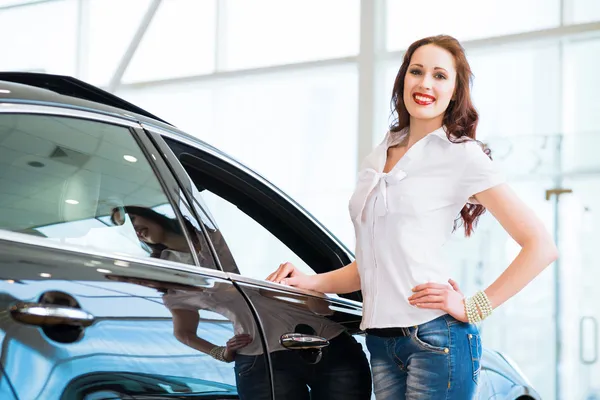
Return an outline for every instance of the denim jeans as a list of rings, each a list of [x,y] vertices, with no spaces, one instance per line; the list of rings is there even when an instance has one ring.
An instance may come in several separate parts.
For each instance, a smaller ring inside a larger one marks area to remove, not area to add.
[[[270,354],[274,381],[275,399],[296,400],[365,400],[371,399],[372,385],[368,361],[362,347],[352,336],[345,332],[330,341],[330,345],[324,349],[321,361],[315,364],[308,363],[298,351],[292,350],[277,351]],[[264,355],[254,356],[237,355],[235,361],[236,381],[239,397],[243,400],[270,400],[271,388],[266,375],[266,368]]]
[[[376,400],[467,400],[475,398],[480,370],[480,361],[482,349],[479,331],[475,325],[460,322],[449,315],[445,315],[423,324],[409,328],[410,336],[386,337],[367,335],[366,341],[371,357],[371,364]]]

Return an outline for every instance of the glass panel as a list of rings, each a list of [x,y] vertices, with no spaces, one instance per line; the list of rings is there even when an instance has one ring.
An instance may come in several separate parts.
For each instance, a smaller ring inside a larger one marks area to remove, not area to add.
[[[189,82],[118,91],[118,95],[152,112],[236,158],[268,179],[291,196],[316,217],[350,248],[354,247],[354,233],[346,205],[354,189],[355,181],[357,141],[357,74],[355,65],[345,67],[321,68],[308,70],[220,80],[216,82]]]
[[[560,243],[561,264],[560,285],[561,299],[562,359],[561,368],[562,398],[592,399],[600,395],[600,382],[597,378],[600,374],[599,348],[600,334],[600,292],[597,287],[600,277],[598,266],[600,259],[597,249],[600,235],[600,177],[596,176],[567,179],[562,187],[573,190],[573,194],[567,194],[560,197]]]
[[[14,115],[2,114],[0,120],[0,228],[47,238],[54,241],[139,256],[148,256],[193,264],[187,241],[166,196],[145,157],[127,128],[90,121],[38,115]]]
[[[474,51],[467,54],[474,75],[473,90],[473,101],[480,115],[480,122],[478,126],[478,139],[485,140],[490,137],[505,136],[522,138],[531,135],[555,135],[560,133],[561,100],[560,91],[560,53],[557,44],[517,47],[493,51]]]
[[[226,18],[224,40],[224,69],[239,69],[349,56],[357,54],[359,48],[360,2],[356,0],[308,0],[300,2],[283,2],[276,0],[255,0],[251,2],[243,0],[223,0],[221,4]]]
[[[18,6],[21,5],[27,5],[31,3],[37,2],[40,0],[0,0],[0,7]]]
[[[123,78],[126,83],[155,80],[210,73],[214,70],[216,15],[214,1],[181,0],[171,0],[162,2],[139,46]]]
[[[116,70],[136,31],[146,11],[151,4],[151,0],[131,0],[127,1],[115,0],[88,0],[87,29],[87,44],[85,48],[86,52],[82,55],[84,61],[83,79],[95,85],[107,85]]]
[[[4,38],[0,42],[0,70],[9,71],[28,71],[57,73],[65,75],[74,75],[76,67],[77,33],[77,1],[54,1],[41,4],[7,9],[0,12],[0,37]]]
[[[567,43],[565,47],[565,72],[564,95],[565,134],[563,150],[563,162],[565,172],[571,173],[576,171],[583,172],[597,171],[600,167],[597,154],[594,150],[600,145],[600,126],[597,121],[600,114],[600,100],[597,94],[597,89],[600,85],[600,77],[595,68],[600,55],[600,38]]]
[[[583,23],[596,21],[600,20],[600,3],[596,0],[567,0],[572,10],[571,23]]]
[[[425,8],[422,3],[415,1],[387,0],[387,49],[394,50],[406,48],[414,41],[427,36],[435,35],[445,32],[455,37],[459,40],[466,40],[531,31],[559,26],[561,0],[493,0],[489,1],[469,0],[457,0],[450,3],[446,0],[430,0]]]

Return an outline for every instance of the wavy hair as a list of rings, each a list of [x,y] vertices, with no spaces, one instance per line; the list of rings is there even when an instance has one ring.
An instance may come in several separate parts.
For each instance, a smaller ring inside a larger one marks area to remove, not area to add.
[[[462,143],[469,140],[476,140],[476,130],[479,118],[478,113],[473,105],[471,98],[471,87],[473,75],[462,45],[453,37],[446,35],[439,35],[424,38],[412,43],[406,51],[403,61],[395,80],[391,101],[391,109],[394,119],[390,127],[390,132],[399,132],[408,127],[410,123],[410,115],[404,103],[403,95],[404,91],[404,80],[414,52],[420,47],[431,44],[437,46],[450,52],[454,58],[457,75],[454,96],[444,114],[443,121],[449,141],[456,143]],[[465,236],[471,236],[479,218],[487,210],[480,204],[466,204],[460,212],[460,216],[455,221],[454,230],[462,223],[465,231]],[[477,141],[481,146],[483,151],[491,158],[491,151]]]

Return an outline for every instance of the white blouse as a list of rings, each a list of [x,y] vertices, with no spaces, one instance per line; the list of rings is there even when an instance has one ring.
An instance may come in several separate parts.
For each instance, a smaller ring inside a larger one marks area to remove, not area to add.
[[[388,148],[400,142],[406,134],[406,130],[398,133],[388,132],[384,141],[366,158],[361,167],[356,188],[350,200],[349,208],[356,235],[356,259],[360,276],[363,299],[363,310],[362,329],[414,326],[427,322],[445,314],[442,310],[422,309],[410,304],[408,298],[416,285],[429,282],[448,284],[449,266],[442,256],[442,248],[451,236],[455,219],[463,207],[473,195],[504,182],[504,178],[477,142],[471,140],[457,144],[450,141],[443,126],[415,143],[398,162],[389,173],[382,172],[386,162]]]

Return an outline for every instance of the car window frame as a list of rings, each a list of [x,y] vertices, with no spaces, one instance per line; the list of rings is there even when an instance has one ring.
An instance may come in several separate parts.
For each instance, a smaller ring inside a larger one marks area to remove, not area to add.
[[[129,131],[132,137],[149,164],[181,227],[189,247],[193,248],[190,234],[185,227],[179,204],[175,200],[182,197],[179,194],[180,186],[161,156],[159,151],[149,139],[139,121],[93,112],[93,110],[83,110],[71,108],[64,108],[57,105],[29,104],[10,104],[10,108],[0,104],[0,115],[42,115],[46,116],[85,120],[121,127]],[[32,238],[37,244],[60,249],[66,249],[80,253],[96,254],[108,257],[116,257],[116,253],[109,251],[100,251],[96,249],[83,246],[72,246],[23,233],[8,231],[0,228],[0,238],[11,240],[21,237],[21,242],[30,243]],[[202,274],[211,271],[223,272],[217,269],[201,267],[196,254],[192,252],[194,265],[184,264],[166,260],[152,258],[151,261],[159,260],[165,262],[168,267],[169,264],[186,265],[195,268],[202,268]],[[140,262],[146,258],[130,254],[118,253],[118,257],[130,259]]]
[[[242,185],[252,188],[264,196],[271,196],[271,199],[275,198],[283,213],[283,219],[281,213],[277,214],[278,221],[284,224],[290,219],[296,224],[301,223],[306,230],[310,232],[310,236],[319,239],[310,241],[303,236],[305,242],[329,258],[332,264],[335,263],[335,268],[319,270],[317,273],[330,271],[336,268],[340,268],[352,262],[354,258],[351,252],[324,227],[299,205],[266,180],[243,165],[237,162],[216,149],[177,131],[172,132],[161,127],[151,125],[143,122],[142,126],[154,143],[160,150],[165,159],[172,167],[172,171],[176,178],[182,185],[182,189],[190,198],[193,208],[202,206],[193,200],[194,194],[191,187],[195,187],[192,179],[183,166],[178,157],[164,138],[174,141],[196,153],[195,156],[202,162],[209,162],[198,155],[204,156],[218,162],[225,170],[238,187]],[[245,276],[242,271],[235,279],[249,283],[258,283],[269,286],[275,285],[281,289],[279,285]],[[362,303],[362,294],[358,291],[352,293],[339,295],[353,303]],[[266,194],[243,178],[249,179],[263,187],[273,192]],[[320,296],[314,292],[307,291],[291,288],[293,292]],[[269,230],[277,239],[281,240],[276,233]]]

